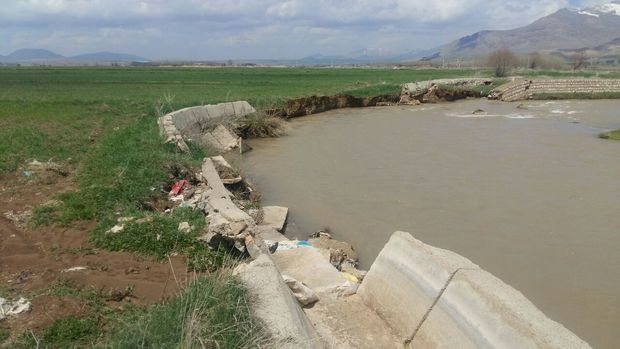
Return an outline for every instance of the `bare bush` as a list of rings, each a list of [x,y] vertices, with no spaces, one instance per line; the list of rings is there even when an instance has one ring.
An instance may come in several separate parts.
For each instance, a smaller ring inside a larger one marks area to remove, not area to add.
[[[505,77],[507,74],[510,68],[514,67],[517,59],[513,52],[507,49],[502,49],[492,52],[489,56],[488,61],[489,65],[495,68],[495,75],[498,77]]]

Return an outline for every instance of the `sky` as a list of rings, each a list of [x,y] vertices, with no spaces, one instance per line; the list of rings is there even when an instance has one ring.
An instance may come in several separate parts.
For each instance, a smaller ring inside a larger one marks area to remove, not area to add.
[[[433,48],[463,36],[482,30],[509,29],[522,26],[565,7],[582,8],[610,1],[583,0],[329,0],[47,0],[0,0],[0,56],[21,48],[44,48],[67,56],[84,53],[106,51],[129,53],[152,59],[189,59],[204,60],[237,59],[294,59],[320,53],[326,55],[345,55],[363,49],[390,54]]]

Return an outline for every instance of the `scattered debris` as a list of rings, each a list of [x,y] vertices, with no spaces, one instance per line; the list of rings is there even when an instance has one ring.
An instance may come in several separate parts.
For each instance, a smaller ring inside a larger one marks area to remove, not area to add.
[[[242,182],[242,178],[238,171],[233,168],[225,159],[223,156],[216,156],[211,158],[221,179],[223,183],[227,185],[236,184]]]
[[[128,286],[121,290],[119,289],[113,289],[109,291],[106,295],[106,300],[109,301],[120,302],[124,300],[124,299],[132,296],[134,288],[134,286]]]
[[[277,246],[276,251],[283,251],[295,249],[302,247],[305,248],[310,247],[314,247],[306,240],[291,240],[289,241],[280,241]]]
[[[62,273],[71,272],[82,271],[90,269],[87,267],[82,266],[78,266],[76,267],[69,268],[62,270]]]
[[[169,192],[169,196],[174,197],[178,196],[184,187],[189,187],[190,184],[189,183],[187,180],[183,179],[176,182],[172,187],[171,191]]]
[[[107,229],[106,234],[115,234],[120,232],[124,230],[124,226],[123,224],[119,224],[114,226],[108,230]]]
[[[17,301],[12,302],[0,297],[0,321],[4,319],[9,316],[19,315],[19,314],[30,311],[31,307],[31,302],[21,296]]]
[[[291,277],[286,275],[282,275],[282,277],[287,286],[290,288],[293,294],[297,298],[298,302],[305,306],[313,304],[319,301],[317,294],[311,289],[304,284]]]
[[[330,233],[329,234],[329,229],[322,229],[310,235],[311,238],[323,238],[332,239],[332,237]]]
[[[18,229],[23,230],[27,227],[29,223],[32,216],[32,210],[18,211],[16,212],[12,210],[4,213],[4,216],[8,219],[13,222],[13,223]]]
[[[319,235],[321,237],[309,239],[309,242],[312,246],[329,251],[329,260],[336,268],[340,270],[341,264],[346,261],[351,261],[354,265],[358,260],[358,255],[349,243],[332,239],[330,235]]]
[[[187,222],[181,222],[178,227],[178,231],[182,233],[188,233],[194,228]]]

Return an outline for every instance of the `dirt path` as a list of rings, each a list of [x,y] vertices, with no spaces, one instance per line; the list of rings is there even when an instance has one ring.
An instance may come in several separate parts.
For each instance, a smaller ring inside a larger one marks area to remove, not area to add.
[[[154,303],[174,294],[188,280],[184,258],[174,257],[163,263],[129,253],[103,251],[95,248],[88,241],[88,233],[96,223],[91,221],[77,222],[68,226],[43,226],[34,228],[29,222],[32,207],[49,201],[54,194],[74,189],[71,177],[48,177],[44,181],[25,178],[18,173],[0,175],[0,296],[14,299],[23,296],[32,301],[32,308],[30,312],[3,321],[0,326],[9,329],[14,336],[26,330],[39,330],[48,326],[56,319],[71,314],[79,314],[89,311],[85,300],[75,297],[50,295],[50,287],[67,282],[80,288],[101,292],[108,295],[107,306],[116,307],[128,302],[141,305]],[[115,297],[128,289],[133,290],[129,296]],[[67,272],[63,270],[84,266],[83,270]]]

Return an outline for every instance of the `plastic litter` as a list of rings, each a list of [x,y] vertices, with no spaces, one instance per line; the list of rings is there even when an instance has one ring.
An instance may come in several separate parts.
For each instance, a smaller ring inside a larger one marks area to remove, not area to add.
[[[17,315],[30,310],[31,308],[31,302],[24,298],[22,296],[18,301],[11,302],[4,298],[0,298],[0,320],[2,320],[9,316],[13,315]]]
[[[179,181],[178,181],[173,185],[171,190],[169,193],[170,196],[176,196],[181,192],[184,187],[189,187],[190,183],[186,180],[181,180]]]
[[[313,246],[306,240],[293,240],[289,241],[280,241],[277,246],[276,251],[283,251],[295,249],[300,248],[313,248]]]

